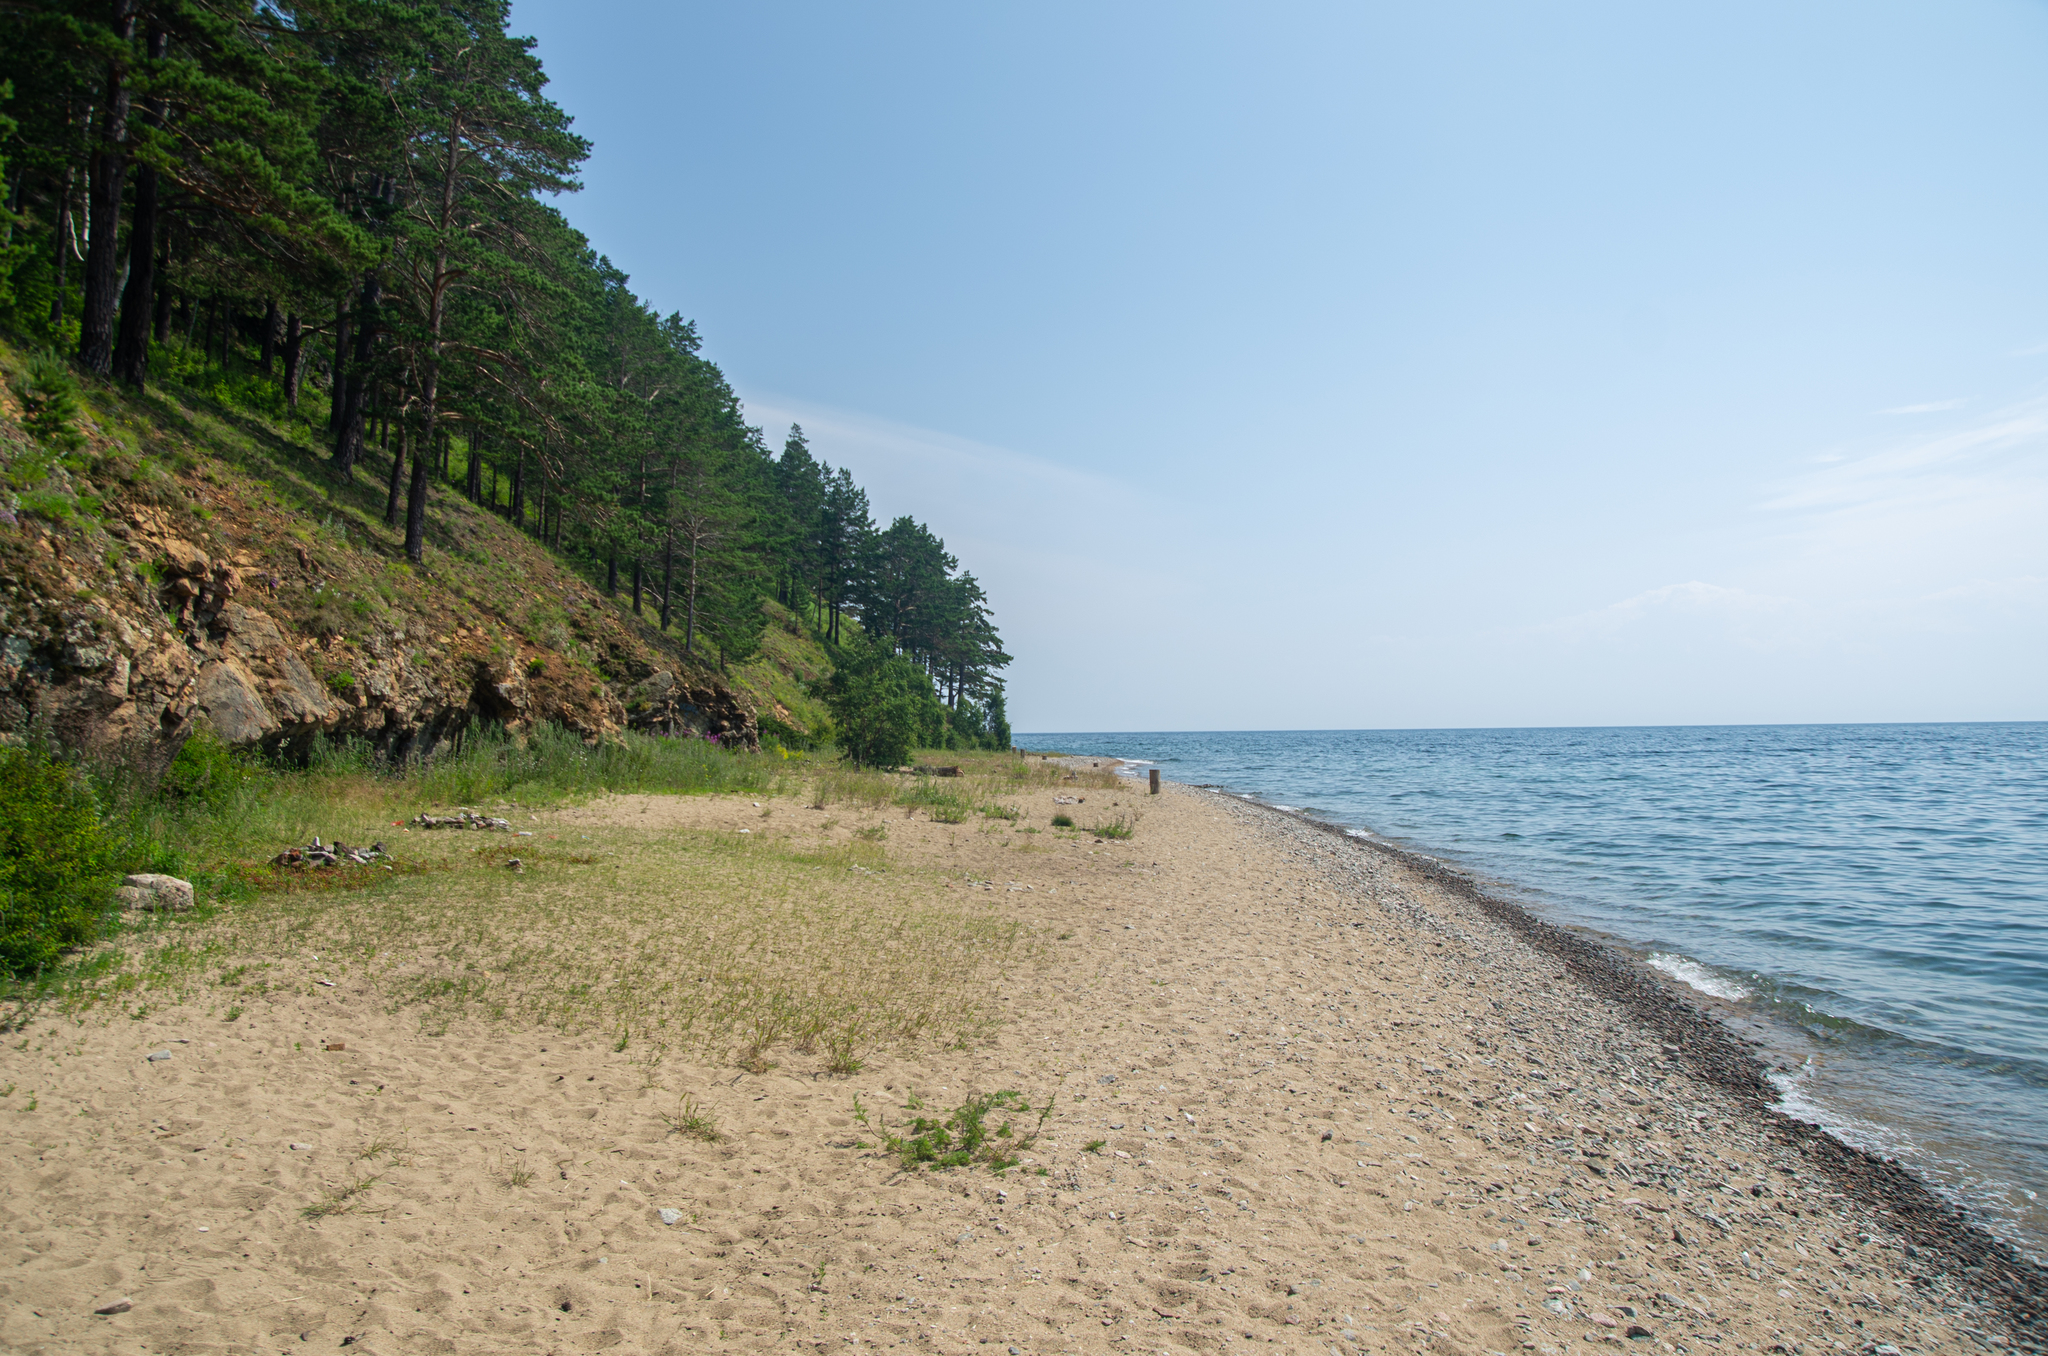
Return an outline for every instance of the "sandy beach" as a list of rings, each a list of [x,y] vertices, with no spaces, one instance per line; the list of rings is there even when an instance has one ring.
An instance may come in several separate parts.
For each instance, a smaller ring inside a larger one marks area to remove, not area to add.
[[[523,892],[564,951],[605,946],[577,920],[608,913],[612,877],[656,845],[704,841],[730,856],[877,844],[872,864],[816,866],[834,898],[1010,929],[1000,965],[975,973],[976,1022],[953,1035],[877,1041],[850,1075],[787,1039],[749,1060],[578,1025],[562,1008],[435,1008],[425,995],[494,982],[489,935],[420,955],[324,953],[191,928],[208,975],[268,964],[261,991],[190,991],[180,1000],[33,1013],[0,1053],[0,1207],[10,1256],[0,1287],[0,1347],[17,1353],[754,1351],[1483,1353],[1592,1351],[1945,1352],[2039,1348],[2026,1275],[1964,1274],[1969,1245],[1911,1187],[1767,1114],[1739,1054],[1652,980],[1572,936],[1515,917],[1456,874],[1200,788],[1124,786],[1020,794],[1021,822],[944,823],[894,807],[812,809],[807,797],[620,797],[522,816],[529,869],[474,886]],[[908,1172],[879,1146],[879,1129],[1001,1089],[1053,1110],[1015,1168]],[[1069,809],[1082,825],[1136,815],[1127,841],[1038,828]],[[676,1109],[694,1109],[718,1138],[692,1135]],[[318,907],[360,911],[364,897],[336,894]],[[546,856],[559,843],[591,844],[583,858]]]

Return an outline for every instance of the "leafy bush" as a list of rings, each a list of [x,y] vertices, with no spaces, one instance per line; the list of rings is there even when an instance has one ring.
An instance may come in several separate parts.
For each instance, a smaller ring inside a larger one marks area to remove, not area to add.
[[[922,732],[942,726],[945,711],[938,703],[929,678],[906,658],[886,652],[859,636],[836,656],[837,665],[826,694],[842,752],[860,766],[893,767],[904,764]]]
[[[49,965],[62,949],[94,940],[108,912],[119,871],[117,845],[107,836],[92,788],[79,771],[38,748],[0,747],[0,972],[20,974]]]
[[[185,740],[158,783],[158,792],[165,799],[186,807],[222,808],[230,803],[237,791],[249,781],[260,774],[208,729],[200,728]]]
[[[819,741],[811,734],[801,732],[793,726],[772,716],[762,715],[757,720],[759,738],[764,746],[778,745],[787,750],[798,752],[810,751],[818,747]]]

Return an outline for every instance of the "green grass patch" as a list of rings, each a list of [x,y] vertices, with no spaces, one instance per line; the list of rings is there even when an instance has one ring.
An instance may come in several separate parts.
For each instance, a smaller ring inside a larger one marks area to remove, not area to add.
[[[1034,1109],[1023,1094],[1009,1090],[971,1097],[942,1117],[913,1116],[900,1134],[891,1131],[879,1113],[872,1119],[856,1097],[854,1104],[854,1119],[870,1127],[905,1171],[983,1167],[999,1175],[1020,1162],[1019,1155],[1035,1142],[1053,1111],[1054,1101],[1050,1096],[1029,1130],[1019,1132],[1007,1116],[994,1125],[990,1121],[1009,1112],[1030,1115]],[[912,1095],[903,1109],[912,1112],[923,1110],[922,1104]]]

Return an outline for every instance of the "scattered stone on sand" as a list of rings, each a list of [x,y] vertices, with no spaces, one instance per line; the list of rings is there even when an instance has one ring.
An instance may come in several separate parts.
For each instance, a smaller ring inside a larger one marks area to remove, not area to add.
[[[483,815],[464,807],[459,807],[453,815],[439,816],[422,813],[412,821],[412,826],[427,830],[442,829],[508,831],[512,828],[510,822],[503,818]]]
[[[658,1209],[658,1215],[663,1225],[670,1226],[678,1224],[683,1216],[679,1209],[668,1207]]]
[[[316,835],[307,846],[301,847],[289,847],[272,858],[271,863],[278,866],[315,868],[346,864],[366,865],[388,860],[388,855],[381,841],[366,847],[351,847],[339,841],[324,843]]]
[[[114,893],[124,908],[142,911],[184,911],[194,906],[194,890],[190,882],[168,875],[152,873],[126,875],[121,887]]]
[[[173,1053],[166,1049],[150,1053],[145,1059],[149,1062],[158,1062],[170,1060]]]
[[[93,1311],[95,1315],[108,1316],[129,1312],[133,1306],[133,1300],[127,1296],[97,1308]]]

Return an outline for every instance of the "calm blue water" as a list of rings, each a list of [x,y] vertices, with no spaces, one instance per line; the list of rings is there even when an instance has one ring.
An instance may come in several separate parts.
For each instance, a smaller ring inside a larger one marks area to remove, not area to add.
[[[1726,1000],[1794,1073],[1783,1080],[1786,1108],[1865,1146],[1900,1154],[2038,1259],[2048,1246],[2048,988],[2048,723],[2017,724],[1018,735],[1021,746],[1155,761],[1169,780],[1217,785],[1457,861],[1549,916],[1598,928],[1635,947],[1666,973]]]

